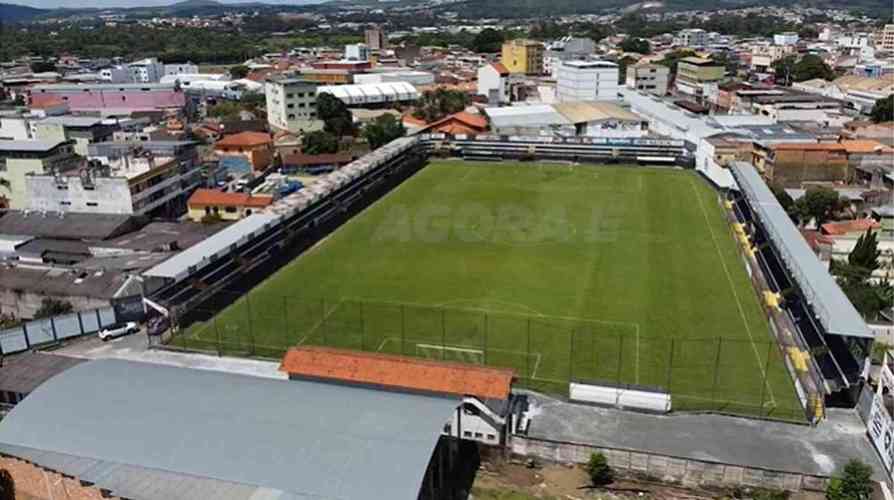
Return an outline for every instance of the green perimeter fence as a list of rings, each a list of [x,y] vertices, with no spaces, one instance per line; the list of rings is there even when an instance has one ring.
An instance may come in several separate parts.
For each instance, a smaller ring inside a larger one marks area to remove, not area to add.
[[[176,347],[225,355],[279,359],[290,346],[316,345],[510,368],[516,372],[520,386],[555,395],[568,395],[569,382],[649,388],[670,392],[675,411],[708,411],[804,422],[805,414],[784,364],[782,350],[775,342],[720,338],[680,339],[642,336],[636,323],[561,318],[486,311],[352,300],[305,299],[249,294],[240,296],[221,312],[199,310],[190,312],[192,323],[176,332],[170,343]]]

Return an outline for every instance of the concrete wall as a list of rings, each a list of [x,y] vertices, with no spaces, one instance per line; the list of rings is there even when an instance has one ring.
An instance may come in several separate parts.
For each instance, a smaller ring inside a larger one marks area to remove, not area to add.
[[[63,177],[60,184],[54,176],[28,176],[25,181],[29,205],[32,210],[38,210],[70,212],[123,214],[133,214],[133,202],[127,178],[122,177],[102,177],[93,179],[92,185],[85,186],[80,177]]]
[[[586,463],[592,453],[599,452],[603,453],[612,467],[619,471],[647,475],[664,481],[690,487],[707,486],[726,487],[745,486],[778,489],[796,492],[801,491],[824,491],[827,483],[827,478],[797,473],[746,467],[625,450],[602,448],[585,445],[540,440],[514,435],[511,440],[511,449],[513,453],[529,457],[535,457],[556,462]]]
[[[33,318],[35,314],[40,307],[42,302],[47,296],[42,294],[27,292],[16,293],[17,291],[9,289],[0,289],[0,311],[7,313],[11,313],[17,318]],[[110,301],[106,300],[77,296],[54,296],[56,299],[69,302],[73,305],[73,309],[77,311],[105,307],[110,306]]]

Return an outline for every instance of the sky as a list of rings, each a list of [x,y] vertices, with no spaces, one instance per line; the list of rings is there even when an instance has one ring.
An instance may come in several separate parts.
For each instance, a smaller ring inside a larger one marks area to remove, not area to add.
[[[91,0],[86,2],[83,0],[0,0],[0,3],[9,3],[39,8],[56,8],[60,7],[79,8],[138,7],[171,5],[177,0]],[[265,3],[299,5],[313,3],[319,3],[321,0],[256,0]],[[245,3],[247,0],[217,0],[224,4]]]

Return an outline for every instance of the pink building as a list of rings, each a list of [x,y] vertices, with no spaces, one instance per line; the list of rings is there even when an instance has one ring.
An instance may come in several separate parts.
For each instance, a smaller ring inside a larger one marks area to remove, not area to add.
[[[86,84],[82,85],[66,84],[50,84],[48,85],[35,85],[31,91],[31,106],[38,106],[61,100],[67,103],[71,111],[96,111],[124,113],[143,111],[181,110],[187,103],[184,92],[172,84]]]

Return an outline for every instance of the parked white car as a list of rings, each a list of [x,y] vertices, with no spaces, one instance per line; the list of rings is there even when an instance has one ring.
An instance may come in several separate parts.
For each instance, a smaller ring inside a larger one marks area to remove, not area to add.
[[[103,329],[98,334],[99,338],[104,341],[108,341],[117,337],[123,336],[139,332],[139,326],[134,322],[128,322],[122,325],[118,325]]]

